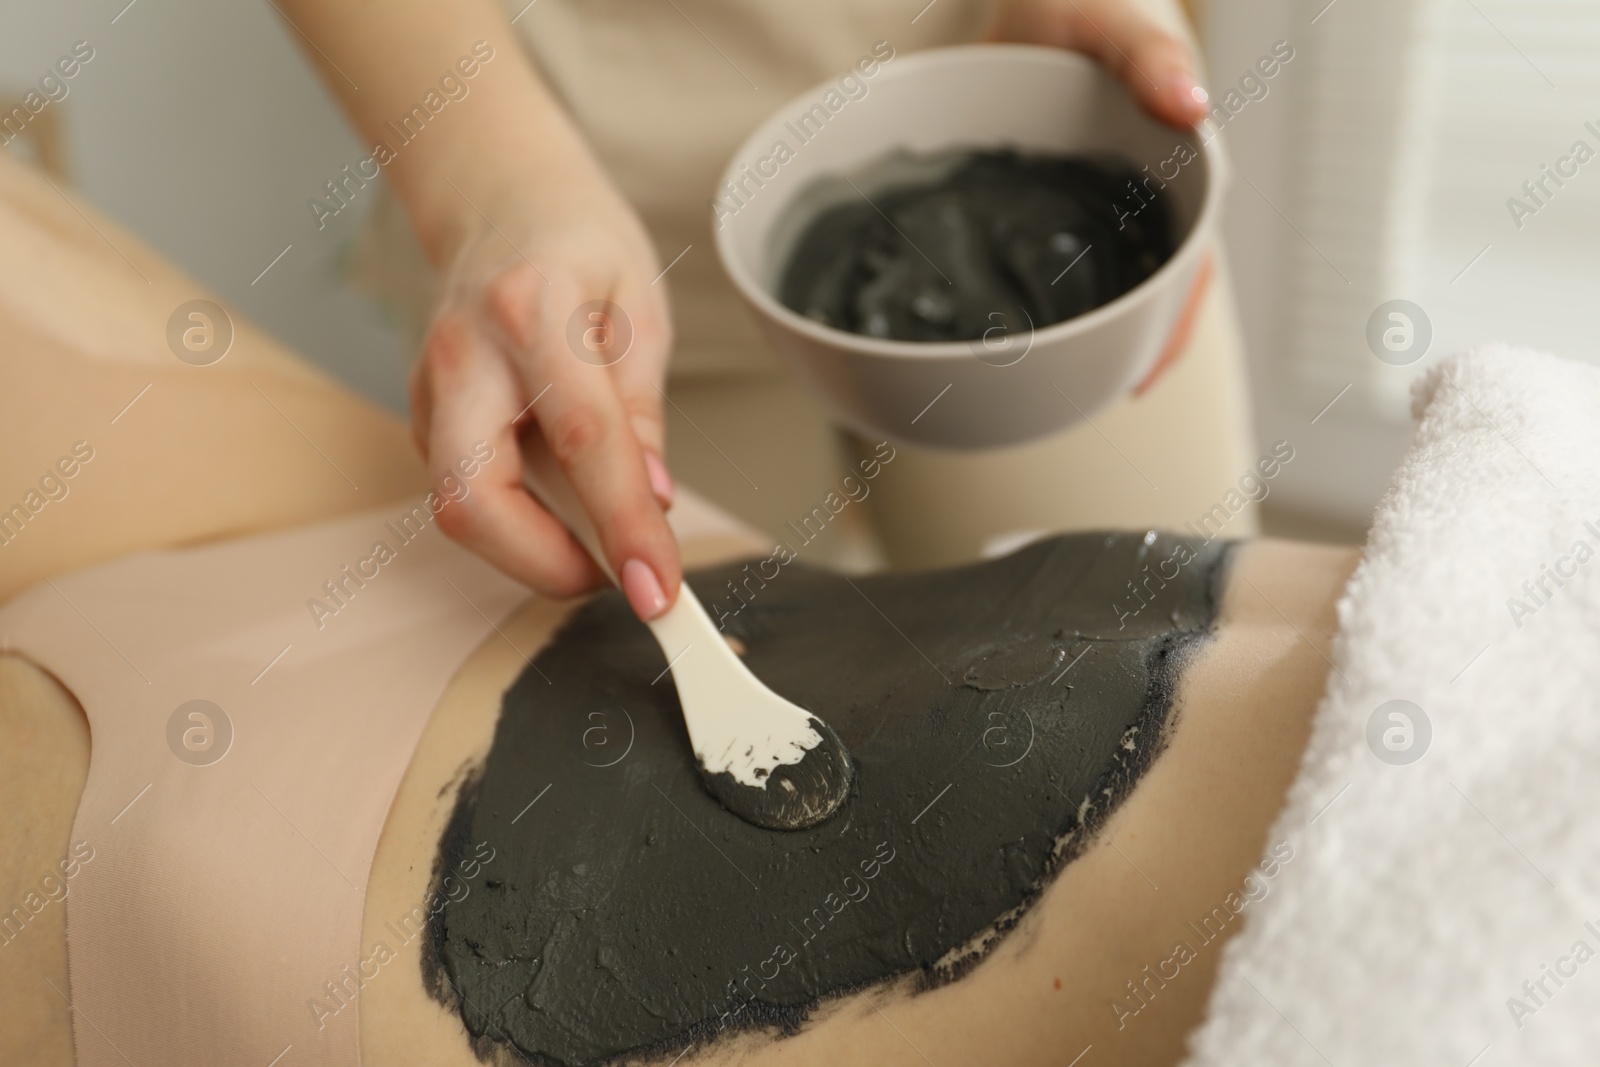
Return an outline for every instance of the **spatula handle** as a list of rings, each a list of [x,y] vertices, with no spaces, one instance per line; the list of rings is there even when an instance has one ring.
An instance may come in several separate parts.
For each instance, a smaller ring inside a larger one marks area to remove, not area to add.
[[[547,510],[560,520],[587,551],[596,564],[614,584],[620,584],[606,559],[595,527],[571,482],[541,437],[529,433],[521,443],[525,485]]]

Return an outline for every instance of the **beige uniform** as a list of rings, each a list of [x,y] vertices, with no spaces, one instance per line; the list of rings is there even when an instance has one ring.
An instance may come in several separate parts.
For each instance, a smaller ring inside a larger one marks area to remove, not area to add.
[[[801,4],[766,0],[536,0],[505,0],[528,52],[650,231],[667,274],[677,339],[669,378],[669,460],[676,476],[775,537],[835,489],[858,444],[830,426],[817,401],[783,369],[720,267],[712,239],[710,200],[725,165],[751,130],[787,101],[822,82],[836,79],[883,40],[898,54],[975,39],[989,11],[985,0],[821,0]],[[893,565],[929,565],[971,558],[991,539],[1015,532],[1107,526],[1182,525],[1209,510],[1253,465],[1241,353],[1225,271],[1219,270],[1187,355],[1154,390],[1049,439],[1018,448],[959,455],[901,447],[865,502],[806,552],[813,561],[858,559],[869,524]],[[1179,32],[1188,32],[1173,0],[1139,0]],[[1254,513],[1235,515],[1229,536],[1255,533]]]

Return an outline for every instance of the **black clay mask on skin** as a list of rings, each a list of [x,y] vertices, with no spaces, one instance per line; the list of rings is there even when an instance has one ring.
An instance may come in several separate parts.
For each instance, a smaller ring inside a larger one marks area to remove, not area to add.
[[[834,818],[803,832],[761,831],[721,808],[702,786],[660,650],[617,593],[600,594],[578,610],[505,695],[492,747],[480,772],[463,789],[435,865],[448,872],[469,842],[489,842],[501,859],[479,889],[432,918],[423,975],[434,996],[460,1014],[482,1057],[505,1046],[530,1062],[577,1066],[637,1052],[676,1052],[732,1029],[796,1030],[819,1000],[913,972],[931,984],[957,977],[979,957],[973,940],[994,926],[1004,931],[1131,789],[1158,750],[1182,658],[1212,627],[1227,545],[1194,548],[1158,534],[1078,534],[1038,542],[1002,559],[941,572],[848,579],[791,565],[761,587],[726,625],[758,678],[832,724],[857,762],[856,790]],[[702,596],[743,574],[737,564],[689,576]]]

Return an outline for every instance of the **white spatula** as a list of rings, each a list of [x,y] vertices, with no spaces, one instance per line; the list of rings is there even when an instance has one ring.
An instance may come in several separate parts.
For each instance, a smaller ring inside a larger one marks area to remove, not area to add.
[[[849,793],[854,770],[847,751],[832,729],[815,715],[775,694],[753,675],[724,639],[686,581],[672,607],[648,624],[670,666],[695,757],[707,790],[729,810],[754,825],[775,830],[797,830],[813,826],[835,813]],[[565,524],[615,585],[617,578],[606,561],[594,528],[568,479],[542,441],[530,433],[523,441],[525,482],[532,493]]]

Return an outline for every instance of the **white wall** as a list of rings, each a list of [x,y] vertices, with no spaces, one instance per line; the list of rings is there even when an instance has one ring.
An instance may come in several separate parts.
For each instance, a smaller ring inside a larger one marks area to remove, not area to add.
[[[123,12],[127,0],[11,0],[0,13],[0,98],[8,107],[78,39],[90,42],[96,55],[73,80],[59,111],[66,126],[68,158],[82,194],[275,334],[352,385],[398,410],[404,405],[403,373],[411,358],[398,330],[371,301],[350,291],[336,273],[371,199],[359,201],[318,232],[305,202],[345,164],[365,156],[271,5],[261,0],[138,0]],[[287,244],[294,247],[256,284],[250,283]]]
[[[1204,36],[1212,62],[1211,89],[1217,98],[1277,40],[1289,41],[1297,53],[1265,97],[1249,104],[1227,124],[1223,135],[1236,169],[1226,229],[1252,363],[1258,431],[1265,440],[1289,439],[1298,451],[1275,492],[1279,502],[1352,523],[1369,515],[1410,435],[1404,395],[1411,379],[1447,354],[1477,342],[1499,340],[1593,361],[1599,356],[1589,311],[1600,276],[1593,240],[1600,225],[1600,162],[1589,163],[1519,228],[1505,202],[1581,138],[1600,150],[1600,133],[1586,130],[1586,118],[1600,128],[1600,7],[1588,0],[1210,0]],[[1435,342],[1425,358],[1410,367],[1389,367],[1370,352],[1365,333],[1370,312],[1391,297],[1414,301],[1431,319]],[[1323,416],[1311,421],[1346,383],[1353,388]]]
[[[1304,240],[1295,223],[1295,125],[1311,81],[1309,37],[1318,31],[1309,21],[1323,5],[1279,0],[1210,0],[1204,34],[1211,67],[1209,87],[1218,98],[1279,41],[1288,41],[1297,54],[1269,84],[1269,95],[1248,105],[1226,125],[1222,137],[1235,170],[1224,227],[1250,359],[1258,435],[1263,441],[1289,440],[1297,457],[1283,472],[1274,491],[1278,503],[1349,523],[1365,523],[1409,437],[1409,427],[1368,412],[1347,395],[1319,418],[1320,409],[1339,392],[1339,384],[1314,394],[1292,375],[1284,358],[1290,347],[1289,299],[1294,268]]]

